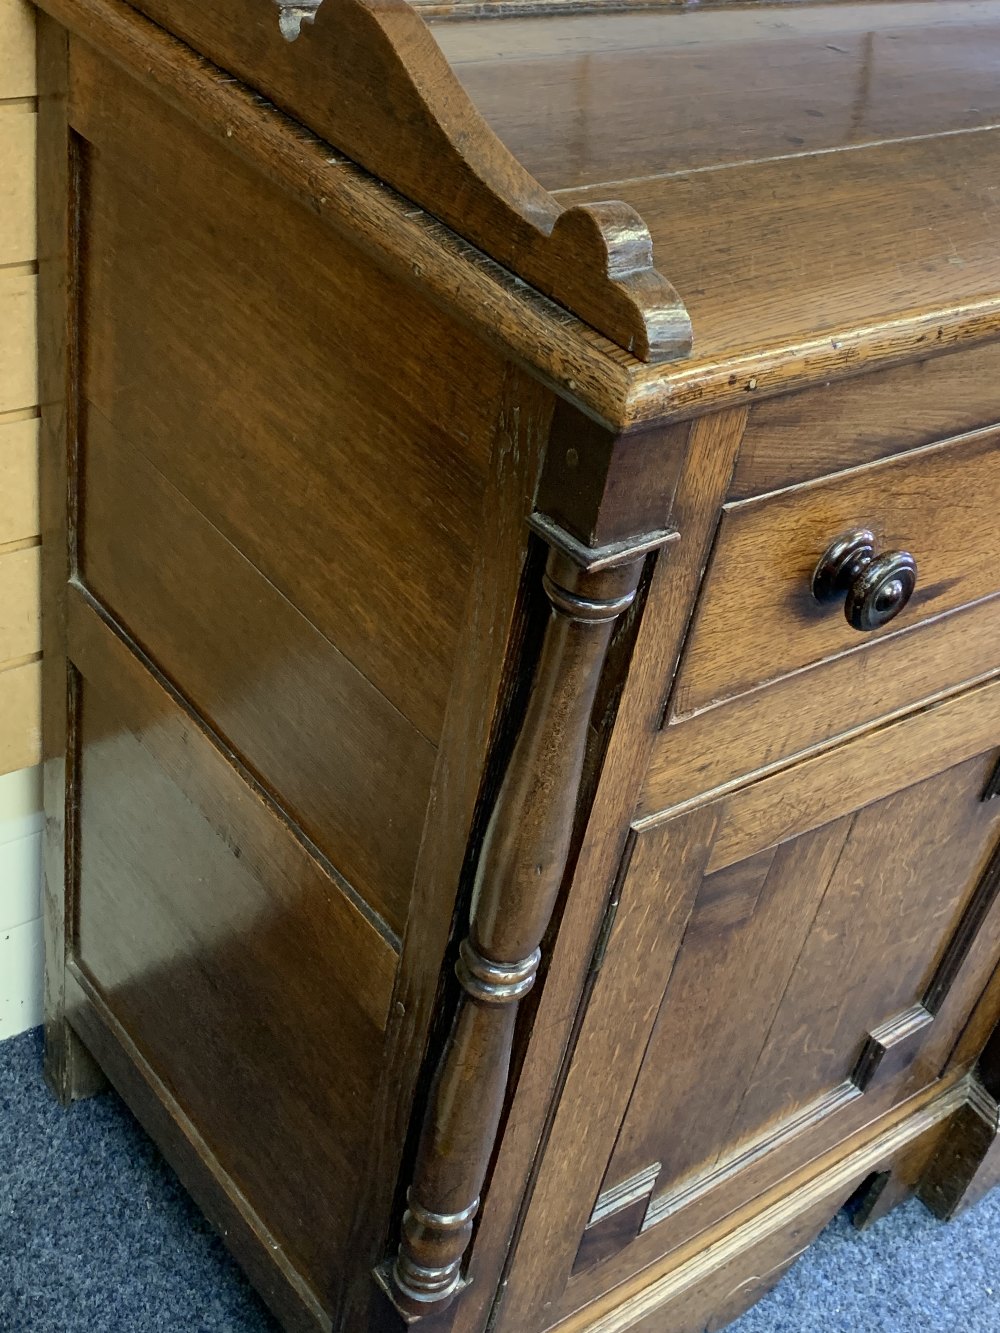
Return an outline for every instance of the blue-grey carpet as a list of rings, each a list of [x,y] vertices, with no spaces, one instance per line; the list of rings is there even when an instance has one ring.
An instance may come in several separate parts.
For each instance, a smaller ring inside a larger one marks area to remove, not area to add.
[[[35,1031],[0,1044],[0,1332],[5,1333],[276,1333],[272,1320],[142,1131],[112,1093],[60,1111],[41,1081],[41,1038]],[[730,1328],[737,1333],[1000,1333],[1000,1194],[999,1190],[950,1226],[937,1223],[918,1203],[909,1202],[861,1236],[839,1217],[770,1295]]]

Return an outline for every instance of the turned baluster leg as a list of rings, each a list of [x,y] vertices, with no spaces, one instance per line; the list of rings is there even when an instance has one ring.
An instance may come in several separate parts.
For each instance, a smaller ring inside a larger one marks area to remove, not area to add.
[[[553,544],[543,581],[551,612],[523,723],[489,821],[475,879],[468,935],[462,941],[456,969],[462,990],[453,1025],[434,1078],[403,1222],[401,1242],[389,1285],[395,1305],[410,1318],[444,1308],[460,1286],[462,1266],[500,1118],[507,1083],[518,1003],[535,981],[542,944],[564,873],[583,767],[588,725],[614,622],[634,600],[644,553],[653,543],[645,543],[586,566]]]

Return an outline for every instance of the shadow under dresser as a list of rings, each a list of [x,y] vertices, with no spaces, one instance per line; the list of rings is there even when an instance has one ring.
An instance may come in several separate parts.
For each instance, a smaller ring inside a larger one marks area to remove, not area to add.
[[[46,797],[47,1077],[64,1103],[115,1084],[288,1330],[335,1333],[700,1333],[720,1329],[766,1290],[849,1198],[866,1225],[913,1192],[948,1218],[1000,1180],[1000,79],[1000,3],[681,4],[435,0],[40,0],[38,155]]]

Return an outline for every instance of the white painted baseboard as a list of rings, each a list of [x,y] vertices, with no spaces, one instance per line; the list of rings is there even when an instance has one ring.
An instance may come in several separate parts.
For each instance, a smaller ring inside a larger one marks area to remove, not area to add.
[[[32,768],[4,775],[0,779],[0,1039],[13,1036],[41,1023],[43,956],[41,910],[41,834],[42,826],[40,769]]]

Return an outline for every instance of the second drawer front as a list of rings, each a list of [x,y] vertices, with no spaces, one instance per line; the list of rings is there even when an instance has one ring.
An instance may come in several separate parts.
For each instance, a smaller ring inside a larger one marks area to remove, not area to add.
[[[678,679],[672,715],[681,717],[891,634],[1000,590],[1000,532],[995,501],[1000,492],[1000,431],[991,428],[800,487],[727,506]],[[917,586],[907,607],[885,627],[865,635],[848,625],[841,603],[820,604],[812,597],[811,582],[818,559],[834,540],[855,527],[874,531],[878,550],[905,549],[915,557],[918,569]]]

